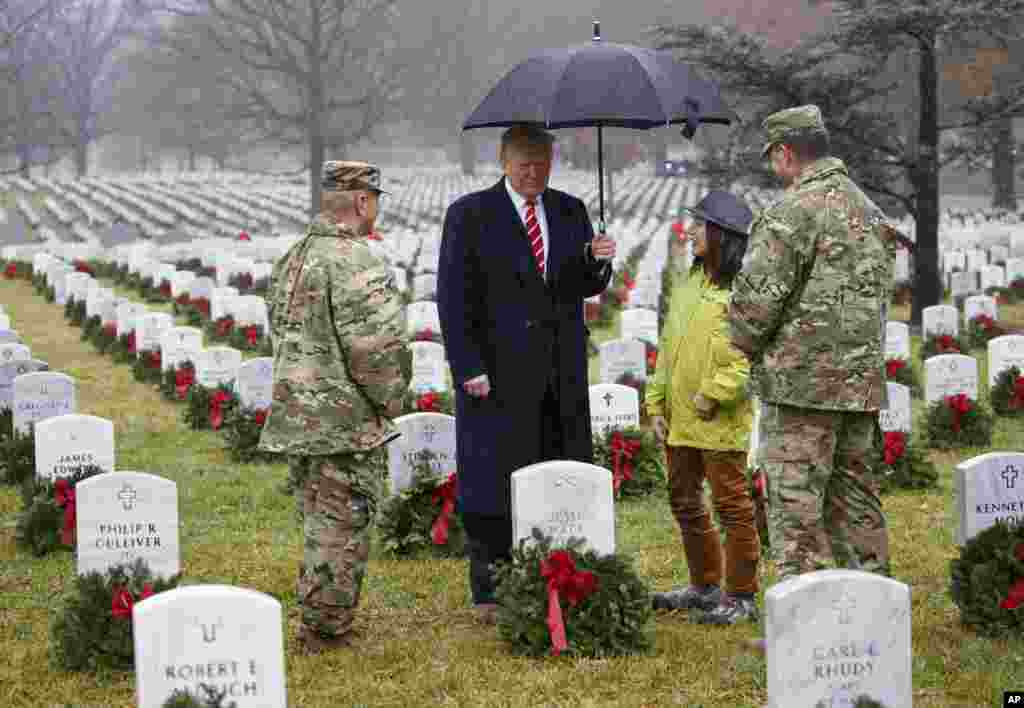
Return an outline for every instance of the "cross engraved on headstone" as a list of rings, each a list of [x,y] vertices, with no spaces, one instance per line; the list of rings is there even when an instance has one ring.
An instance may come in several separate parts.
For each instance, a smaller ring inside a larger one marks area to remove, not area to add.
[[[124,510],[132,510],[137,495],[134,489],[129,484],[124,484],[117,496],[122,502]]]
[[[122,558],[125,563],[131,563],[135,558],[136,552],[132,550],[126,550],[122,552]]]
[[[433,423],[426,423],[420,434],[425,438],[427,442],[432,442],[434,437],[437,433],[436,428]]]
[[[1005,482],[1007,489],[1011,489],[1015,487],[1015,482],[1019,474],[1019,472],[1014,465],[1010,464],[1000,473]]]
[[[609,392],[602,397],[605,401],[607,407],[611,407],[610,406],[614,396]]]
[[[558,487],[563,486],[569,486],[573,487],[577,486],[577,482],[576,478],[570,475],[563,475],[554,482],[554,486]]]
[[[209,643],[216,641],[216,633],[217,629],[224,629],[223,619],[219,617],[215,623],[207,623],[201,622],[198,618],[192,617],[192,625],[200,629],[202,633],[204,642]]]
[[[844,590],[842,595],[833,604],[833,608],[839,612],[839,622],[842,624],[850,624],[852,621],[851,610],[856,608],[856,600]]]
[[[40,389],[40,395],[44,396],[48,395],[48,388],[46,384],[41,384]]]

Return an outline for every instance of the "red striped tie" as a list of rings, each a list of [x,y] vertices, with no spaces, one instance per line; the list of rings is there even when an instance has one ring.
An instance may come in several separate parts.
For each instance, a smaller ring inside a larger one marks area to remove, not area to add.
[[[532,250],[536,260],[540,274],[543,278],[545,271],[545,258],[543,240],[541,234],[541,228],[537,218],[534,199],[527,200],[527,208],[526,227]]]

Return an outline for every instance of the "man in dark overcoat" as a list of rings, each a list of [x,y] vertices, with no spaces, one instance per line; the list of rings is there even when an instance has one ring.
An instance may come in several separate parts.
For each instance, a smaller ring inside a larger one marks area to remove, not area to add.
[[[513,543],[510,498],[510,473],[529,464],[560,458],[591,462],[593,453],[588,392],[588,330],[584,325],[582,299],[602,293],[611,279],[615,242],[607,236],[595,238],[588,212],[581,199],[547,187],[551,169],[554,137],[539,128],[516,126],[502,134],[500,153],[504,176],[495,186],[460,197],[447,210],[439,259],[437,298],[442,335],[455,386],[458,486],[458,507],[466,529],[472,597],[483,623],[495,622],[493,562],[509,558]]]

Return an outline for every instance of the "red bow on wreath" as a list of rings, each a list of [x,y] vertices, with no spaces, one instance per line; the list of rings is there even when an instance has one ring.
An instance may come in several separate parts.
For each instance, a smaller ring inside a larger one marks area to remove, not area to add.
[[[380,233],[376,231],[373,231],[367,235],[367,239],[378,241],[382,241],[382,237]]]
[[[635,281],[629,273],[624,273],[623,280],[625,286],[627,290],[631,290],[635,288]]]
[[[160,350],[153,350],[149,352],[147,357],[149,366],[154,369],[158,369],[162,368],[162,355]]]
[[[938,348],[940,353],[951,352],[958,352],[960,351],[951,335],[945,334],[947,335],[941,335],[938,339]]]
[[[954,432],[959,433],[961,429],[961,416],[971,410],[971,402],[966,394],[958,394],[953,396],[948,396],[945,400],[947,405],[953,413],[952,428]]]
[[[243,231],[239,233],[238,240],[241,241],[251,241],[251,238],[247,232]]]
[[[217,320],[215,327],[216,335],[223,338],[228,336],[234,325],[234,319],[228,315]]]
[[[254,419],[257,425],[262,427],[264,424],[268,413],[268,409],[260,409],[255,411],[254,415]]]
[[[895,359],[890,359],[886,361],[886,374],[887,378],[894,378],[900,370],[906,366],[906,362],[902,359],[897,358]]]
[[[906,446],[905,433],[901,431],[889,431],[884,433],[884,460],[886,465],[892,465],[903,456]]]
[[[415,341],[432,341],[434,334],[431,328],[428,327],[418,331],[415,336]]]
[[[564,593],[570,605],[575,606],[595,591],[598,584],[597,577],[591,571],[577,571],[574,560],[568,551],[556,550],[549,554],[547,559],[541,561],[541,575],[547,580],[548,596],[548,613],[547,622],[552,642],[552,654],[557,656],[568,647],[560,601],[560,593]]]
[[[1016,580],[1009,590],[1007,597],[1000,603],[1000,609],[1014,610],[1024,604],[1024,576]],[[1014,550],[1014,557],[1019,561],[1024,562],[1024,543],[1018,543]]]
[[[177,395],[180,400],[184,400],[187,394],[189,387],[195,382],[194,369],[191,367],[181,367],[176,370],[175,377],[175,386]]]
[[[9,278],[13,278],[17,276],[17,265],[13,263],[6,266],[5,273],[5,277]]]
[[[191,304],[205,317],[209,317],[210,311],[210,304],[208,298],[200,297],[191,301]]]
[[[133,330],[128,333],[127,337],[127,347],[129,353],[134,354],[137,352],[136,345],[136,338],[135,331]]]
[[[994,324],[993,318],[983,313],[978,315],[974,319],[981,328],[981,329],[985,331],[989,331],[993,328]]]
[[[209,421],[212,429],[217,430],[220,428],[223,422],[223,406],[230,400],[227,392],[217,389],[210,398],[209,407]]]
[[[90,275],[94,275],[92,268],[87,264],[80,261],[75,261],[75,271],[78,272],[85,273]]]
[[[259,334],[258,325],[249,325],[244,328],[244,334],[249,345],[255,347],[257,343]]]
[[[432,391],[424,394],[419,397],[416,402],[416,406],[419,411],[428,412],[439,412],[440,408],[440,400],[438,394]]]
[[[652,369],[656,368],[657,356],[658,353],[656,349],[652,349],[647,355],[647,367]]]
[[[672,224],[671,229],[674,234],[678,237],[682,236],[684,232],[684,225],[680,222],[677,221]]]
[[[450,521],[451,515],[454,510],[456,497],[456,475],[454,472],[432,492],[432,502],[441,505],[441,509],[431,528],[431,534],[432,542],[436,545],[444,545],[448,543]]]
[[[61,544],[68,546],[75,545],[76,525],[76,496],[74,486],[66,479],[60,478],[55,483],[54,488],[56,505],[64,509],[64,523],[61,533]]]
[[[171,297],[171,283],[167,280],[162,280],[160,284],[159,289],[160,294],[164,297]]]
[[[1008,402],[1008,408],[1015,410],[1024,407],[1024,376],[1017,376],[1013,383],[1013,394]]]
[[[611,449],[613,457],[613,480],[614,490],[617,494],[623,481],[631,480],[633,477],[632,458],[641,447],[641,441],[625,437],[621,431],[614,431],[611,438]]]
[[[104,337],[108,339],[116,339],[116,324],[107,323],[102,326],[102,332]]]
[[[112,590],[112,614],[114,618],[131,619],[132,613],[132,608],[135,603],[135,599],[130,590],[116,585]],[[144,600],[154,594],[151,584],[145,584],[139,600]]]

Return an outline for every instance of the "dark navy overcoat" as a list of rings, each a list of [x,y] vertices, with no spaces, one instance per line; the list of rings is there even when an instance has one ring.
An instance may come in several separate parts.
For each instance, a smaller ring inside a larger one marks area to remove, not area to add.
[[[547,379],[557,364],[563,458],[591,462],[593,458],[589,404],[587,359],[589,330],[584,325],[582,299],[601,293],[609,283],[612,269],[587,257],[584,246],[595,236],[584,202],[570,195],[547,187],[542,196],[549,234],[548,282],[541,277],[529,245],[526,231],[502,179],[494,187],[459,197],[446,211],[439,259],[437,297],[441,329],[455,388],[459,511],[504,516],[510,513],[510,474],[517,469],[543,460],[540,409]],[[473,398],[464,393],[463,382],[486,372],[492,389],[486,398]]]

